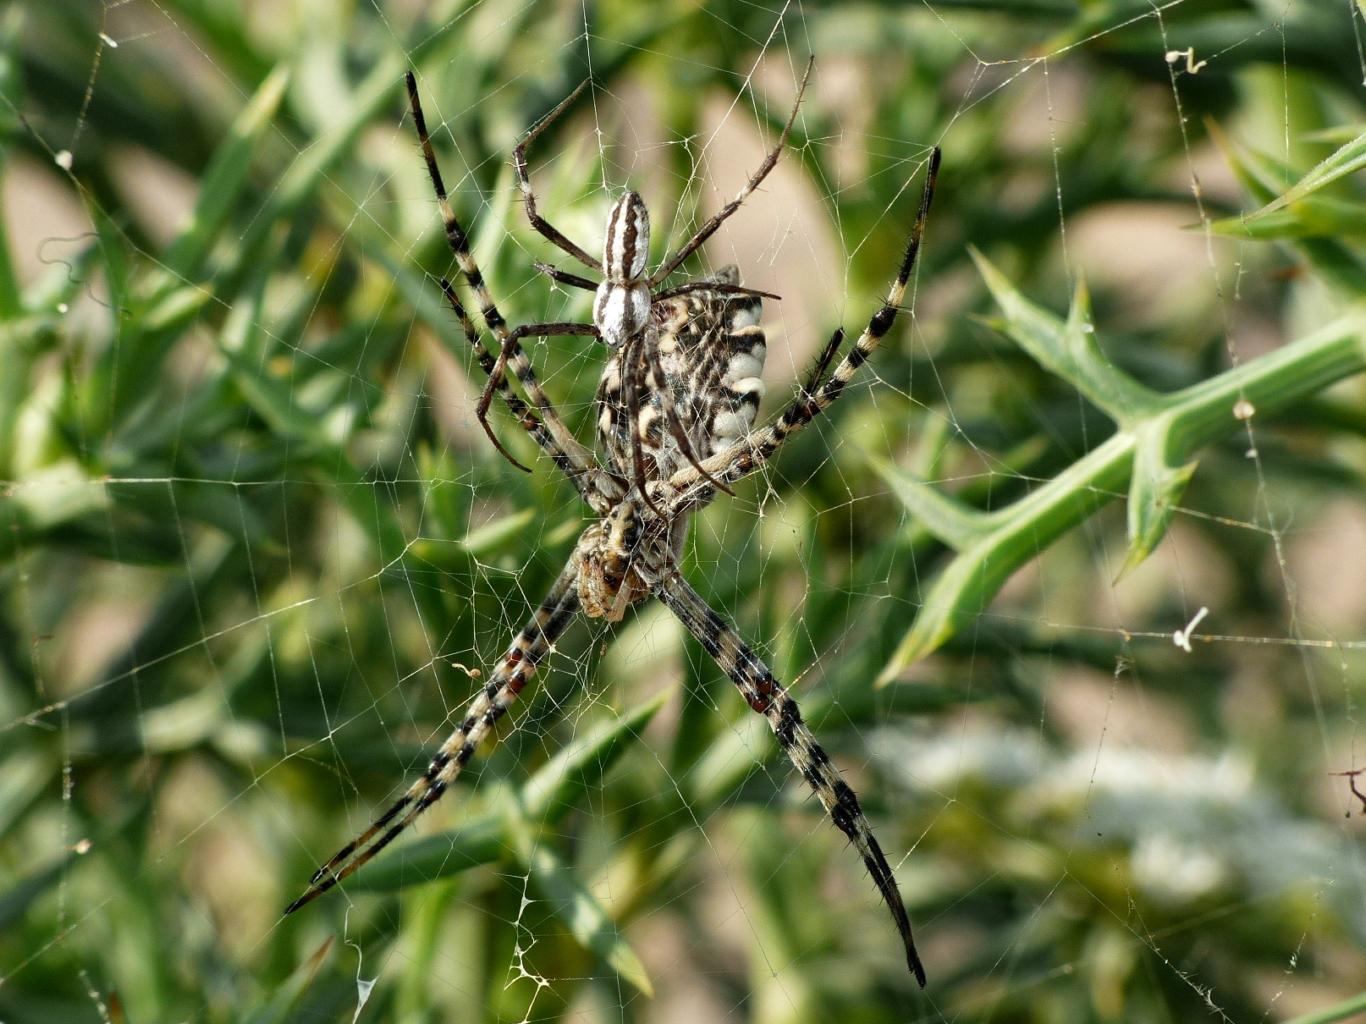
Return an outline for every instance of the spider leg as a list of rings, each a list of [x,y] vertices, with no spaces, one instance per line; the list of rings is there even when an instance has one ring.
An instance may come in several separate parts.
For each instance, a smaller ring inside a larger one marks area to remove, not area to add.
[[[814,55],[808,63],[799,87],[796,100],[778,141],[760,166],[736,196],[702,226],[672,257],[668,258],[650,278],[649,283],[652,289],[669,276],[717,230],[742,204],[772,170],[786,145],[793,124],[795,120],[814,61]]]
[[[440,284],[448,303],[459,320],[468,342],[475,353],[477,362],[511,413],[570,481],[580,486],[580,469],[573,460],[560,450],[542,421],[511,389],[504,374],[494,383],[495,359],[479,341],[477,329],[449,281],[442,277]],[[479,421],[492,444],[514,465],[529,472],[499,441],[486,418],[480,416]]]
[[[825,374],[843,342],[845,335],[843,328],[837,328],[834,332],[809,372],[806,381],[801,390],[800,394],[809,398],[816,394]]]
[[[494,393],[501,389],[506,380],[506,368],[510,359],[524,358],[519,342],[524,337],[575,336],[598,336],[598,329],[592,324],[559,322],[540,324],[522,325],[509,332],[503,339],[498,356],[488,373],[488,379],[480,397],[476,410],[476,416],[486,433],[492,438],[493,433],[487,419],[488,412]],[[511,457],[495,439],[495,446],[517,467],[529,472],[530,470]]]
[[[537,271],[562,284],[590,291],[597,291],[598,284],[588,279],[565,271],[548,263],[534,260],[533,265]]]
[[[461,722],[440,747],[422,776],[362,833],[343,847],[312,876],[309,888],[283,911],[287,915],[306,905],[364,866],[445,793],[491,728],[503,716],[579,609],[576,566],[571,560],[529,621],[517,635],[488,681],[470,703]]]
[[[599,262],[538,214],[534,191],[529,178],[526,152],[531,143],[570,106],[588,84],[586,79],[524,136],[514,149],[514,163],[529,220],[534,229],[566,253],[593,270],[602,273],[602,268]]]
[[[807,782],[835,824],[857,848],[893,918],[904,944],[908,966],[922,989],[926,983],[925,973],[915,947],[911,925],[893,874],[852,789],[845,783],[803,720],[796,701],[733,628],[674,570],[665,570],[656,583],[658,596],[732,680],[752,709],[766,718],[786,755]]]
[[[554,458],[558,455],[558,450],[540,418],[514,393],[504,375],[495,379],[494,372],[496,365],[494,358],[479,341],[478,332],[449,280],[443,277],[439,280],[443,294],[457,318],[481,368],[489,379],[489,386],[498,391],[508,409],[519,421],[540,447]],[[503,445],[494,432],[486,417],[480,416],[479,421],[491,443],[510,463],[526,472],[531,472],[530,468],[518,461]]]
[[[416,130],[437,199],[448,245],[479,304],[481,316],[504,349],[505,363],[510,365],[562,456],[575,467],[573,479],[581,495],[599,512],[605,511],[607,504],[597,492],[604,488],[614,488],[598,466],[591,452],[577,441],[566,427],[538,381],[529,361],[511,334],[492,297],[469,247],[467,234],[453,212],[435,156],[419,98],[415,76],[410,69],[405,77],[410,106]]]
[[[713,281],[693,281],[652,295],[651,301],[654,302],[699,291],[706,291],[727,294],[754,296],[781,301],[782,297],[777,294],[743,286]],[[561,284],[590,291],[596,291],[599,285],[591,280],[565,271],[551,264],[541,261],[533,261],[534,268],[542,274]]]
[[[842,332],[836,332],[822,354],[807,385],[775,420],[728,450],[704,460],[703,468],[715,478],[731,484],[753,473],[771,459],[785,441],[799,432],[841,396],[862,365],[869,359],[894,323],[917,258],[934,192],[941,154],[937,146],[930,154],[926,181],[917,215],[896,277],[881,308],[873,315],[855,343],[827,378],[816,386],[818,378],[832,359],[843,338]],[[705,501],[711,488],[696,468],[686,467],[675,472],[663,489],[672,493],[670,515],[677,515]]]
[[[693,281],[652,295],[652,301],[658,301],[698,291],[706,291],[727,294],[753,296],[781,301],[781,296],[768,292],[743,286],[713,281]]]

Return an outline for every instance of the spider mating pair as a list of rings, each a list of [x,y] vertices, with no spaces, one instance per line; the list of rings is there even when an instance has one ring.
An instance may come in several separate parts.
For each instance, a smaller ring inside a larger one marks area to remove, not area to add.
[[[795,700],[732,626],[685,580],[678,569],[691,515],[732,484],[762,468],[790,438],[836,401],[894,323],[918,254],[941,155],[931,149],[919,210],[888,298],[832,371],[845,335],[836,329],[793,402],[764,428],[753,430],[762,391],[765,335],[759,322],[765,293],[743,287],[735,266],[666,290],[656,290],[733,214],[776,165],[796,117],[814,59],[807,67],[793,107],[776,145],[739,193],[652,273],[647,273],[650,221],[642,199],[629,191],[612,206],[599,262],[539,215],[525,156],[529,144],[574,101],[582,85],[520,140],[513,158],[530,223],[543,237],[602,277],[600,283],[539,263],[539,270],[561,283],[595,292],[592,323],[529,323],[509,330],[470,251],[467,234],[451,208],[431,143],[412,71],[405,76],[410,106],[450,249],[500,351],[493,357],[449,280],[440,285],[487,379],[477,416],[498,451],[524,470],[497,439],[486,418],[494,393],[570,481],[599,518],[581,534],[570,560],[419,779],[365,830],[324,864],[285,913],[292,913],[360,869],[442,796],[578,613],[619,622],[629,605],[658,596],[740,690],[749,707],[767,719],[779,743],[836,825],[854,843],[889,909],[904,943],[907,965],[923,988],[926,979],[894,875],[854,794],[806,726]],[[611,352],[596,395],[599,460],[570,433],[538,381],[519,339],[567,335],[596,336]],[[508,367],[523,389],[524,400],[507,381]]]

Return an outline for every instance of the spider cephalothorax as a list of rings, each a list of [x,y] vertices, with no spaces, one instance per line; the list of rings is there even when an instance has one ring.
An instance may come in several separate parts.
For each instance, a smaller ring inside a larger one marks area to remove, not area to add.
[[[607,221],[602,262],[604,279],[597,288],[593,308],[593,321],[603,342],[611,349],[617,349],[645,330],[650,311],[650,282],[645,272],[649,253],[650,223],[648,211],[641,197],[636,192],[627,192],[612,208]]]
[[[659,304],[669,299],[702,292],[753,297],[778,297],[742,286],[732,267],[729,279],[721,275],[655,291],[717,228],[775,165],[782,141],[737,198],[697,232],[689,242],[652,272],[648,272],[650,218],[640,194],[629,190],[613,204],[604,229],[603,256],[599,262],[538,214],[525,154],[531,142],[569,106],[584,88],[583,84],[553,110],[514,148],[514,159],[529,218],[535,228],[571,256],[602,276],[600,283],[540,262],[536,267],[558,282],[595,292],[591,323],[564,322],[523,325],[510,331],[499,321],[500,352],[493,365],[478,407],[478,416],[493,444],[517,467],[527,469],[504,449],[485,418],[494,393],[503,387],[506,367],[520,350],[519,339],[530,336],[582,335],[598,337],[615,355],[622,403],[632,421],[640,419],[641,401],[651,394],[663,398],[656,405],[661,430],[671,435],[677,453],[716,489],[729,490],[702,467],[694,438],[675,412],[672,389],[651,372],[660,364],[655,348],[662,336],[650,326],[661,314]],[[651,475],[637,429],[628,436],[630,453],[613,476],[623,487],[634,488],[651,512],[664,514],[646,487]],[[477,291],[483,287],[482,277],[469,278],[468,257],[461,256],[462,269]],[[429,145],[424,150],[435,183],[439,177]],[[556,430],[558,423],[547,422],[561,447],[572,447]],[[451,235],[453,249],[467,249],[467,239]],[[796,114],[795,105],[781,137],[785,142]],[[610,489],[600,492],[609,505],[616,495]],[[446,204],[443,186],[438,185],[439,202]],[[544,403],[532,395],[539,411],[544,412]],[[524,371],[518,366],[513,370],[521,379]],[[419,124],[419,135],[425,135],[425,124]]]
[[[488,426],[485,414],[494,393],[574,486],[599,519],[585,530],[560,575],[419,779],[365,830],[315,872],[310,888],[285,911],[295,911],[363,866],[444,793],[578,613],[616,622],[630,605],[657,596],[735,684],[748,705],[768,721],[779,744],[837,827],[854,844],[895,920],[909,968],[923,987],[925,978],[894,875],[855,796],[807,727],[795,700],[748,644],[686,581],[678,568],[691,514],[733,483],[763,467],[786,441],[838,399],[895,321],[918,253],[939,163],[938,149],[930,151],[926,184],[911,235],[886,301],[833,370],[845,335],[834,332],[800,393],[768,426],[754,431],[765,351],[760,293],[744,287],[734,266],[661,292],[656,290],[741,204],[775,165],[796,116],[795,105],[778,143],[738,195],[702,226],[683,247],[647,276],[649,220],[641,197],[629,191],[611,209],[600,263],[539,215],[526,167],[526,147],[579,93],[572,94],[516,146],[514,160],[531,226],[566,253],[603,276],[599,283],[538,263],[554,280],[595,292],[592,323],[506,325],[469,250],[467,234],[450,209],[411,72],[407,79],[409,99],[449,244],[486,326],[498,341],[498,357],[488,352],[452,284],[442,279],[442,290],[488,380],[478,415],[497,449],[516,465]],[[599,386],[597,428],[601,460],[574,438],[545,393],[519,342],[525,336],[576,335],[598,336],[611,352]],[[526,397],[516,395],[505,374],[510,367]]]

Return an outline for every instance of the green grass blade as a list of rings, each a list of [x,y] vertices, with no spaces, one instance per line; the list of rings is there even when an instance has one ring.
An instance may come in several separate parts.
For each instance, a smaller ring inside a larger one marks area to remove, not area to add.
[[[1170,418],[1159,417],[1138,429],[1127,512],[1128,536],[1130,542],[1125,561],[1116,578],[1121,578],[1147,558],[1165,533],[1179,501],[1197,466],[1197,462],[1170,458],[1174,448]]]
[[[227,135],[205,170],[196,204],[187,221],[164,257],[167,272],[175,279],[189,280],[199,275],[204,260],[241,196],[255,155],[262,137],[272,124],[289,80],[288,69],[279,66],[265,79],[229,129]]]
[[[1158,396],[1109,362],[1099,348],[1091,321],[1088,292],[1083,281],[1078,282],[1068,320],[1063,321],[1025,299],[1004,275],[976,249],[969,249],[983,279],[1005,316],[1004,332],[1043,367],[1072,385],[1113,420],[1122,425],[1141,417],[1157,403]]]
[[[1210,223],[1210,230],[1228,237],[1267,240],[1347,236],[1359,237],[1366,233],[1366,204],[1334,198],[1316,196],[1302,199],[1290,206],[1274,210],[1267,208],[1245,216],[1223,218]]]
[[[327,450],[333,446],[323,427],[321,411],[300,406],[295,388],[271,375],[266,362],[243,354],[258,351],[264,300],[264,288],[259,283],[250,296],[234,305],[222,330],[218,334],[219,350],[226,360],[230,375],[247,403],[265,422],[274,438],[303,445],[309,451]]]
[[[22,103],[20,68],[16,53],[22,26],[23,9],[20,4],[7,11],[0,22],[0,95],[17,109]],[[16,318],[20,311],[20,289],[12,261],[7,229],[4,217],[0,217],[0,322]],[[0,180],[2,180],[8,163],[9,144],[8,137],[18,127],[6,108],[0,111]]]
[[[1249,219],[1253,220],[1299,202],[1315,192],[1342,178],[1366,168],[1366,133],[1362,133],[1342,146],[1305,175],[1291,188],[1282,195],[1252,215]]]
[[[16,750],[4,759],[0,772],[0,834],[9,834],[13,826],[59,771],[59,763],[56,757],[37,750]]]
[[[992,530],[948,565],[924,597],[921,609],[878,680],[885,684],[966,625],[980,618],[1005,581],[1058,537],[1093,514],[1131,480],[1136,450],[1144,442],[1153,446],[1141,480],[1131,498],[1140,504],[1131,515],[1131,562],[1148,552],[1164,532],[1177,497],[1189,476],[1187,464],[1199,448],[1239,427],[1248,416],[1271,412],[1308,397],[1339,380],[1366,370],[1366,310],[1358,309],[1307,337],[1161,400],[1161,409],[1150,418],[1122,431],[1011,506],[992,512]]]
[[[943,644],[950,636],[981,617],[1000,588],[1019,569],[1074,526],[1096,513],[1126,481],[1132,455],[1132,436],[1122,432],[1018,502],[994,513],[995,529],[955,557],[931,586],[911,627],[878,677],[878,686],[890,683],[913,663]]]
[[[590,790],[598,787],[607,771],[631,744],[639,740],[641,732],[675,692],[669,688],[620,717],[600,724],[559,752],[535,773],[522,789],[521,797],[524,814],[530,819],[539,821],[547,814],[552,822],[558,820]]]
[[[264,1006],[257,1008],[244,1018],[247,1024],[282,1024],[297,1019],[297,1011],[312,987],[333,946],[333,940],[330,936],[309,956],[302,962],[274,992]]]
[[[71,865],[79,855],[74,852],[69,852],[60,856],[50,863],[21,878],[6,891],[0,894],[0,929],[11,929],[20,922],[31,905],[56,885],[62,881]]]
[[[350,891],[392,892],[455,875],[502,858],[507,851],[504,835],[505,825],[500,814],[486,814],[470,821],[458,828],[406,844],[384,857],[379,858],[346,882]]]
[[[467,533],[459,542],[460,548],[472,557],[489,558],[514,548],[516,543],[537,517],[538,510],[529,508],[500,518]]]
[[[927,482],[881,458],[871,457],[869,462],[919,524],[933,536],[955,550],[962,551],[972,546],[990,531],[990,516],[950,496]]]
[[[1212,140],[1232,169],[1238,180],[1255,202],[1269,205],[1279,193],[1283,182],[1295,176],[1292,168],[1265,155],[1236,144],[1225,135],[1215,122],[1207,119],[1206,126]],[[1288,231],[1283,237],[1294,242],[1297,250],[1307,262],[1351,300],[1366,293],[1366,265],[1357,254],[1333,237],[1324,237],[1324,231],[1318,231],[1316,236],[1306,237]],[[1236,237],[1253,237],[1245,225],[1246,218],[1236,217],[1217,220],[1213,226],[1218,233]],[[1288,222],[1280,210],[1266,219],[1275,231],[1277,224],[1300,223],[1299,218]],[[1337,232],[1326,230],[1330,236]]]
[[[1328,1024],[1348,1020],[1366,1012],[1366,991],[1330,1007],[1301,1015],[1286,1021],[1285,1024]]]

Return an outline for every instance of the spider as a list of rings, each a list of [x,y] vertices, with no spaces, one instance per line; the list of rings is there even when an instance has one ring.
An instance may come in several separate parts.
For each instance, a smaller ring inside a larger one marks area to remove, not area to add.
[[[535,229],[569,255],[603,275],[600,284],[542,264],[537,267],[558,281],[595,291],[592,324],[546,323],[508,329],[469,250],[467,234],[452,210],[433,151],[412,71],[406,77],[409,104],[450,249],[500,351],[495,359],[451,283],[442,278],[441,289],[487,379],[479,417],[496,448],[515,464],[483,417],[494,393],[599,517],[580,536],[568,563],[421,776],[365,830],[317,870],[308,889],[284,911],[291,914],[360,869],[441,797],[577,615],[619,622],[629,606],[655,596],[667,606],[737,687],[749,706],[767,719],[780,745],[836,825],[855,845],[893,917],[904,946],[908,967],[923,988],[926,979],[895,878],[854,793],[816,741],[791,694],[730,624],[685,579],[678,569],[691,515],[730,485],[762,468],[784,444],[836,400],[893,325],[914,266],[934,190],[941,153],[932,149],[918,213],[887,299],[832,371],[845,337],[836,329],[794,400],[768,425],[755,430],[766,342],[760,319],[764,293],[745,288],[734,265],[668,290],[655,290],[730,217],[773,169],[787,141],[811,69],[808,63],[794,106],[776,145],[739,193],[652,273],[647,274],[650,217],[639,195],[628,191],[611,207],[601,261],[596,260],[541,217],[527,173],[526,146],[573,101],[577,91],[528,132],[513,153],[528,218]],[[572,334],[596,336],[611,352],[596,395],[601,462],[572,436],[544,391],[519,342],[522,337]],[[509,367],[526,397],[517,395],[506,376]]]

